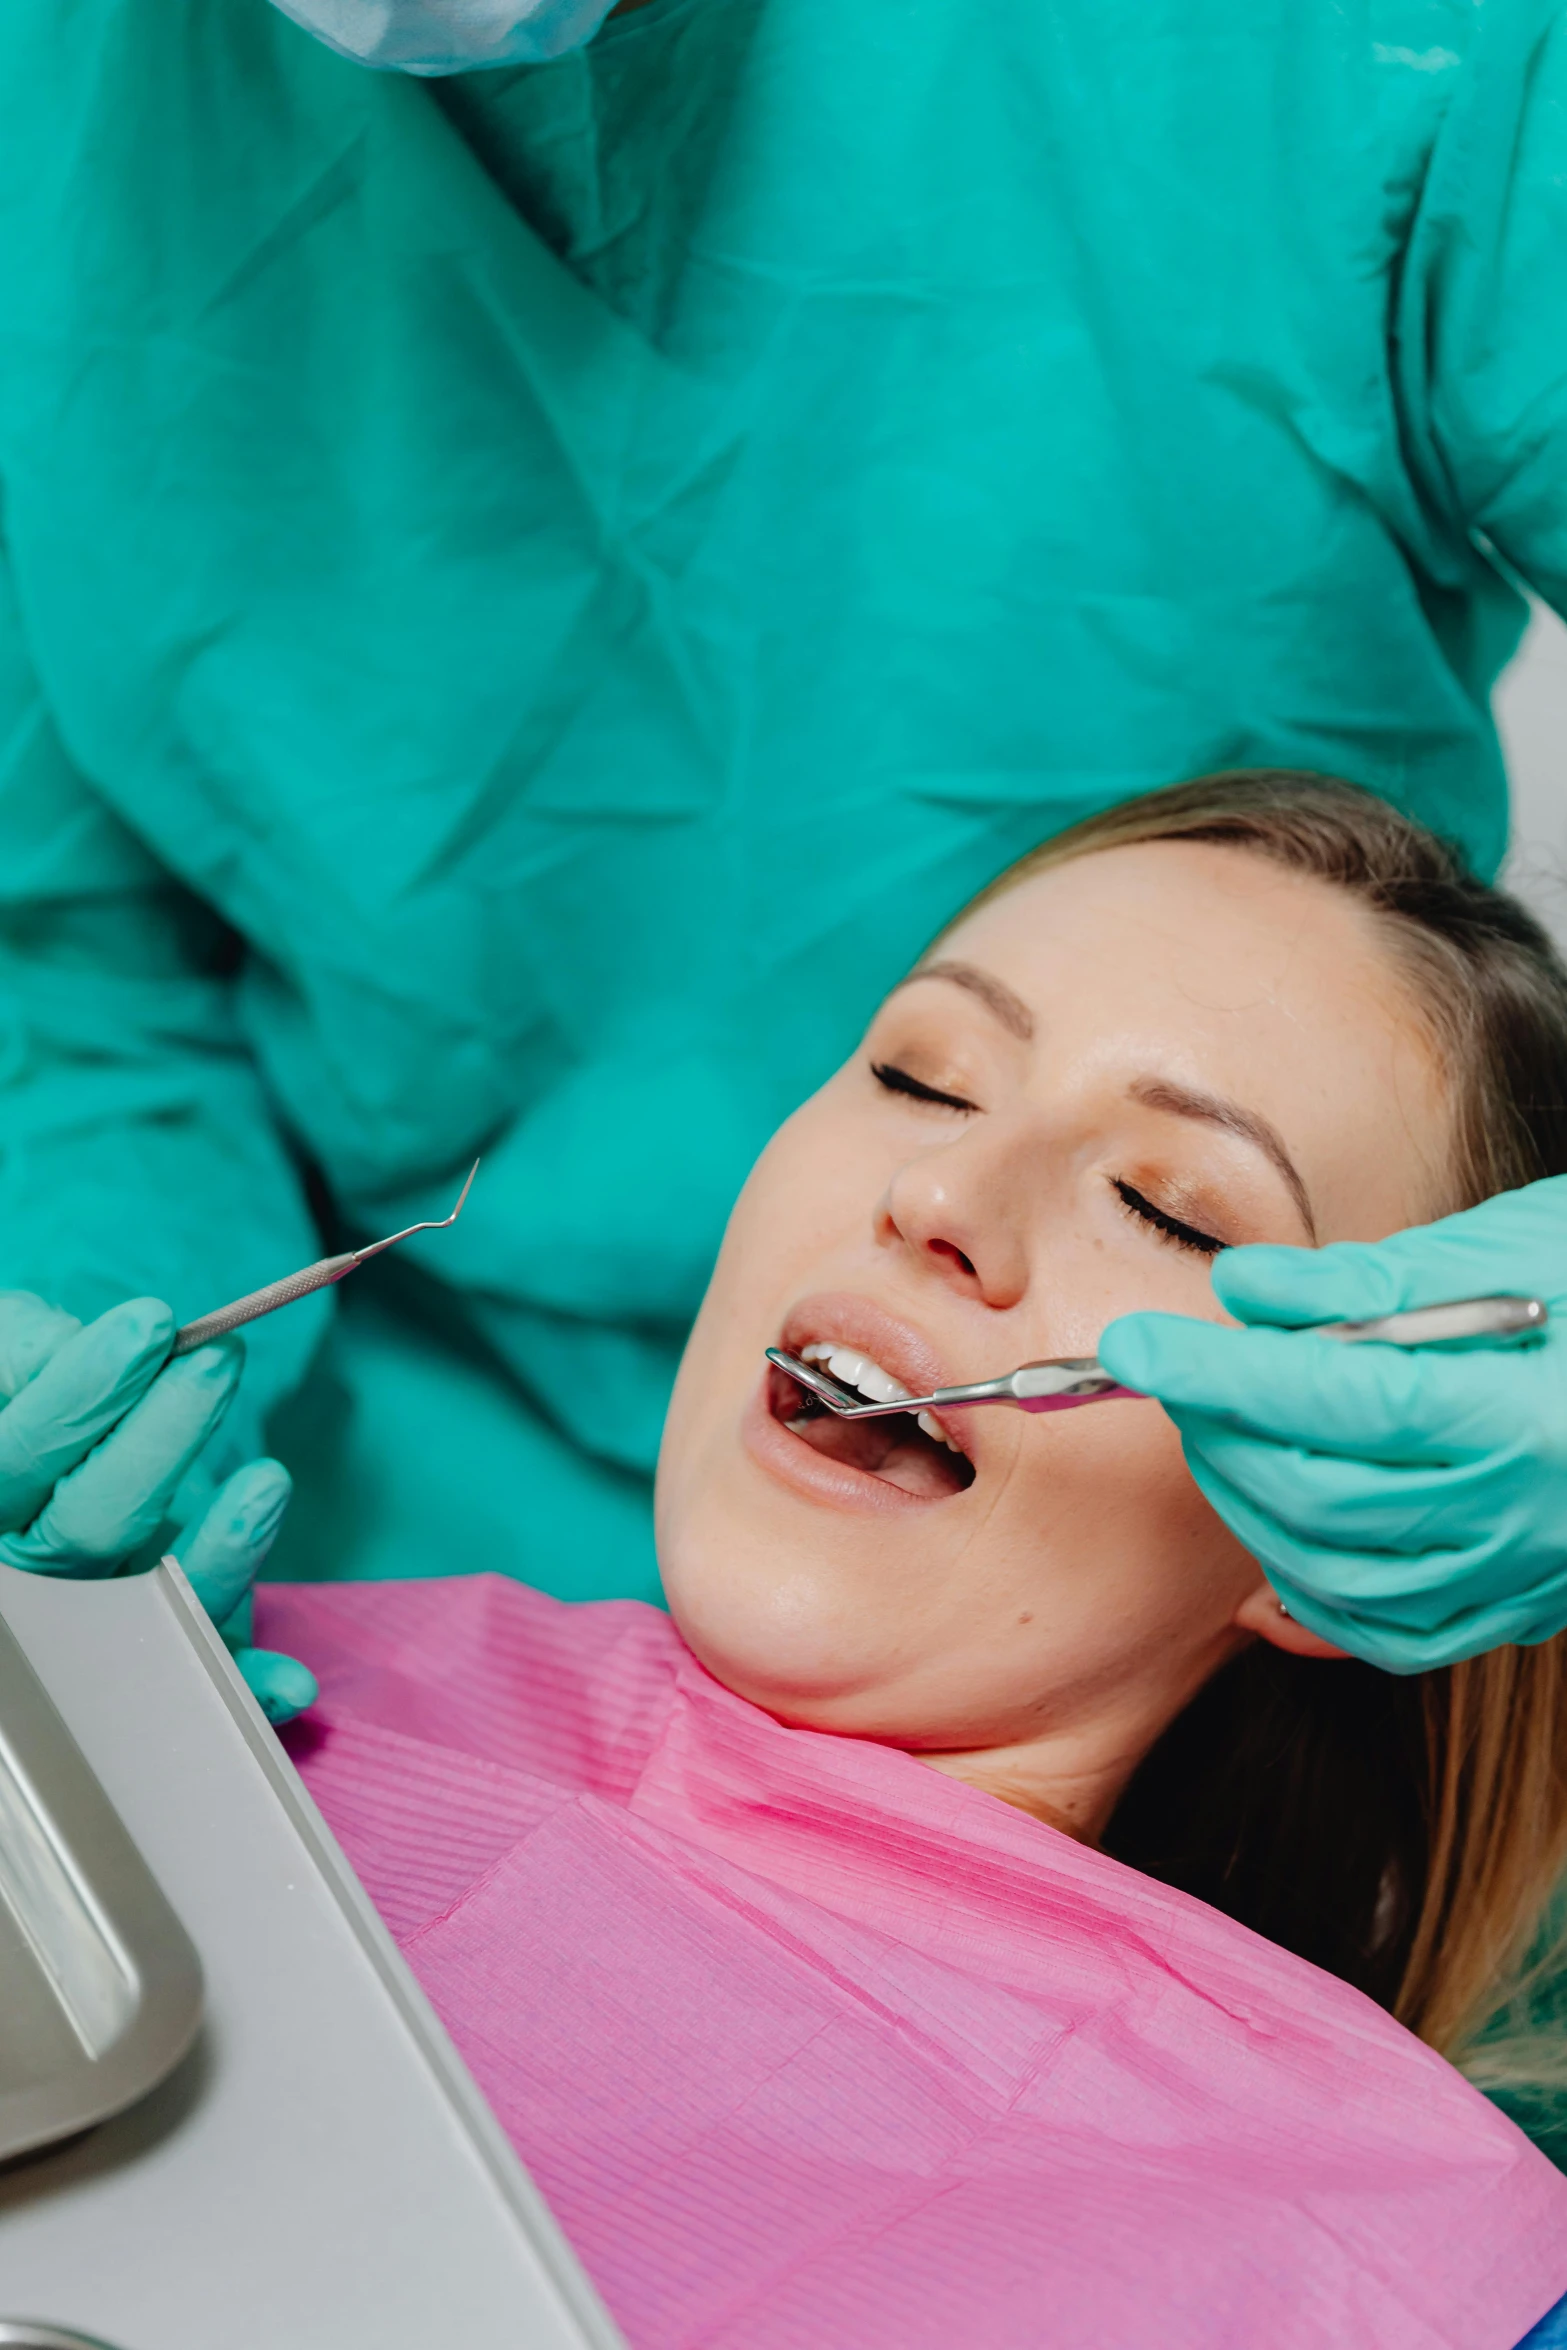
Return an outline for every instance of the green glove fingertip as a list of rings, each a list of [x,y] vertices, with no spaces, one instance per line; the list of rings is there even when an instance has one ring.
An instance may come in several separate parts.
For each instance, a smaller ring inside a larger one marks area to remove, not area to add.
[[[33,1293],[24,1291],[0,1291],[0,1401],[13,1399],[68,1338],[75,1336],[82,1326],[78,1319]]]
[[[245,1601],[276,1537],[293,1490],[289,1473],[279,1461],[266,1458],[247,1464],[223,1485],[195,1527],[181,1538],[175,1555],[214,1623],[223,1627]]]
[[[1096,1350],[1101,1363],[1119,1383],[1141,1395],[1158,1396],[1184,1351],[1187,1332],[1213,1327],[1170,1314],[1150,1311],[1123,1315],[1105,1327]]]
[[[247,1647],[234,1652],[234,1661],[269,1722],[276,1728],[287,1724],[315,1702],[319,1686],[310,1670],[297,1660],[277,1652]]]
[[[1214,1262],[1211,1279],[1214,1296],[1227,1312],[1246,1324],[1298,1327],[1325,1321],[1361,1318],[1396,1309],[1403,1303],[1401,1284],[1376,1252],[1356,1244],[1335,1244],[1319,1250],[1274,1244],[1256,1244],[1225,1250]]]

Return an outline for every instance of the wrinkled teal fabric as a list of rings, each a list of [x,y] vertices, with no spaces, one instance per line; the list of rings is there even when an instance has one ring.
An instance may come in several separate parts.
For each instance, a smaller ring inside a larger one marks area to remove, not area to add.
[[[669,1379],[732,1193],[772,1124],[848,1049],[874,1000],[964,896],[1051,828],[1129,794],[1220,764],[1279,760],[1351,775],[1459,837],[1483,870],[1504,847],[1505,794],[1486,690],[1521,626],[1515,576],[1567,606],[1567,25],[1557,0],[920,0],[656,0],[555,65],[429,83],[357,70],[259,0],[8,0],[0,20],[0,481],[9,575],[0,633],[0,1278],[86,1315],[131,1292],[198,1313],[353,1236],[444,1211],[473,1152],[487,1157],[462,1223],[252,1330],[246,1383],[211,1476],[270,1436],[302,1488],[276,1572],[366,1576],[497,1566],[569,1596],[653,1590],[647,1486]]]

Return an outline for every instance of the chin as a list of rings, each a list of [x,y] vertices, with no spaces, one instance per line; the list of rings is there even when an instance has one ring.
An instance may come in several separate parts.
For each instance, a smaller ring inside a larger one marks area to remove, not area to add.
[[[740,1532],[729,1535],[721,1522],[667,1537],[660,1547],[665,1589],[673,1622],[699,1662],[725,1686],[781,1719],[797,1725],[871,1734],[869,1716],[897,1667],[877,1629],[862,1579],[836,1570],[819,1551],[759,1532],[753,1514]]]

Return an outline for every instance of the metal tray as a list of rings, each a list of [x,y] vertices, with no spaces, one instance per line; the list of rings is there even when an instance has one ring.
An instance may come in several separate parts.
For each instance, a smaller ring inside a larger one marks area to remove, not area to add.
[[[113,2346],[96,2337],[40,2322],[0,2319],[0,2350],[113,2350]]]
[[[131,2105],[171,2072],[196,2037],[202,2014],[202,1974],[196,1951],[5,1621],[0,1616],[0,2163],[78,2133]]]
[[[170,1560],[151,1572],[87,1584],[0,1569],[0,1613],[201,1955],[204,2019],[192,2049],[163,2083],[99,2127],[0,2168],[0,2350],[240,2350],[625,2350],[625,2345],[177,1566]]]

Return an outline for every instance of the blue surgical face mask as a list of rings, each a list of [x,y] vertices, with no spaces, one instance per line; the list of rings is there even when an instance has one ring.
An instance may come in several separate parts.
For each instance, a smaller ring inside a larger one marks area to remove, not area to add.
[[[339,53],[368,66],[420,75],[442,75],[484,67],[548,61],[588,42],[609,13],[616,0],[274,0],[281,11]]]

